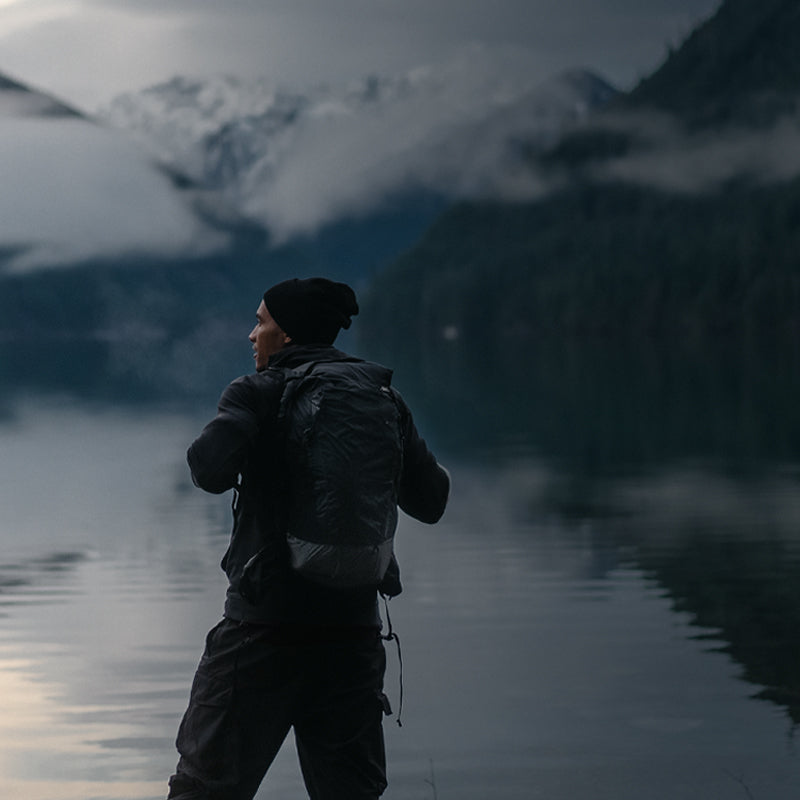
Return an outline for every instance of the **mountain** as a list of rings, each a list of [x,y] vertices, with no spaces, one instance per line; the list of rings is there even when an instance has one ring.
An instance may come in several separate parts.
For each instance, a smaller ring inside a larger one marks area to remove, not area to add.
[[[268,233],[272,247],[298,245],[310,266],[326,267],[333,257],[352,263],[348,277],[362,275],[412,243],[424,224],[455,197],[519,195],[532,189],[519,183],[519,165],[534,141],[539,149],[553,142],[565,125],[580,119],[615,93],[602,79],[584,72],[568,73],[532,90],[527,81],[507,86],[477,60],[437,70],[421,70],[399,77],[370,77],[348,87],[317,87],[303,93],[275,90],[263,82],[246,82],[230,78],[199,80],[179,78],[144,91],[119,97],[95,120],[17,81],[0,76],[0,153],[6,190],[0,203],[0,274],[40,268],[137,259],[171,263],[212,253]],[[363,241],[378,244],[374,256],[349,256],[344,241],[355,242],[354,225]]]
[[[370,342],[384,342],[393,354],[410,347],[434,366],[462,354],[469,363],[498,359],[522,360],[536,336],[614,337],[659,339],[774,335],[790,342],[800,324],[800,145],[794,101],[800,94],[800,16],[796,3],[768,0],[760,4],[729,0],[630,95],[622,95],[564,135],[547,152],[530,152],[527,179],[542,186],[540,198],[517,203],[463,203],[446,211],[419,244],[374,281],[363,320]]]
[[[174,175],[159,166],[115,132],[60,101],[9,78],[0,75],[0,169],[4,181],[0,204],[0,273],[22,272],[43,267],[63,266],[89,259],[122,257],[161,258],[177,254],[210,252],[224,245],[226,237],[197,214],[197,198],[185,188],[177,187]]]
[[[565,127],[581,119],[613,97],[616,91],[600,78],[585,71],[572,71],[539,85],[529,78],[508,86],[478,59],[478,63],[457,62],[438,69],[420,69],[401,76],[371,77],[344,87],[318,86],[302,93],[278,89],[263,81],[247,82],[228,77],[200,80],[181,77],[137,93],[120,96],[101,112],[107,123],[131,134],[160,161],[180,170],[202,186],[221,192],[227,203],[268,229],[274,242],[311,235],[327,224],[380,211],[401,197],[423,193],[447,198],[518,195],[531,189],[518,183],[524,148],[550,146]]]
[[[746,174],[768,180],[791,178],[798,173],[796,129],[800,91],[800,6],[790,0],[765,0],[756,4],[746,0],[728,0],[690,35],[681,47],[671,53],[663,65],[628,94],[620,95],[586,125],[574,126],[538,166],[550,169],[590,169],[592,176],[646,182],[667,188],[689,190],[718,188],[724,181]]]
[[[422,70],[401,78],[370,78],[349,87],[288,93],[230,79],[195,81],[181,79],[117,100],[98,122],[74,112],[23,117],[22,99],[33,109],[47,106],[36,92],[11,82],[2,107],[9,122],[7,160],[15,164],[15,195],[22,208],[0,222],[0,341],[12,384],[34,383],[38,391],[59,387],[55,366],[39,359],[42,337],[56,330],[71,377],[79,362],[90,395],[101,391],[119,399],[137,395],[197,396],[248,368],[245,323],[265,285],[293,275],[321,273],[353,283],[360,291],[375,274],[418,240],[431,221],[458,196],[528,192],[516,178],[531,149],[549,146],[566,123],[583,118],[614,93],[602,80],[582,71],[560,76],[542,87],[506,86],[476,63],[443,71]],[[81,354],[65,357],[67,342]]]
[[[796,113],[800,73],[800,6],[793,0],[730,0],[722,4],[714,16],[696,29],[680,49],[673,53],[659,70],[640,84],[627,100],[629,106],[657,108],[675,114],[694,127],[712,127],[722,125],[771,126],[780,116]]]
[[[0,117],[4,118],[25,117],[54,117],[83,118],[83,114],[77,110],[58,100],[43,93],[35,91],[5,76],[0,75]]]

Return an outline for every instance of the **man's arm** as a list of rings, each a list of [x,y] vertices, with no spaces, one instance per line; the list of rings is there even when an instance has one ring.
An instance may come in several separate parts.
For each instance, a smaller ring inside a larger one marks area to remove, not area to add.
[[[235,486],[248,456],[249,450],[259,431],[259,427],[272,406],[276,408],[280,398],[280,386],[277,378],[264,374],[239,377],[227,387],[220,398],[217,415],[204,429],[188,450],[187,459],[195,485],[211,493],[221,493]]]
[[[437,522],[443,514],[448,500],[450,485],[450,477],[448,471],[436,461],[435,457],[419,434],[408,409],[404,407],[405,414],[404,433],[404,461],[398,496],[398,504],[403,511],[418,520],[431,524]]]

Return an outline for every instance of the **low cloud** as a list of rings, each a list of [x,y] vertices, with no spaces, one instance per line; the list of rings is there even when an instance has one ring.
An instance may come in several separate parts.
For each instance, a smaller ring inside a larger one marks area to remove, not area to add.
[[[342,81],[372,71],[397,72],[457,53],[467,43],[479,43],[492,48],[514,47],[528,52],[540,78],[575,66],[587,66],[606,74],[619,86],[631,86],[664,58],[667,45],[676,43],[720,4],[720,0],[615,0],[600,3],[594,0],[411,0],[402,3],[382,0],[227,0],[223,3],[204,0],[33,0],[0,2],[0,45],[4,68],[90,111],[122,92],[165,80],[175,74],[232,74],[249,77],[263,75],[278,81],[308,84],[322,80]]]
[[[354,112],[331,103],[327,111],[304,118],[279,161],[269,158],[249,172],[243,188],[246,212],[262,220],[278,239],[312,231],[329,221],[365,213],[403,192],[427,191],[451,198],[486,197],[528,197],[541,191],[542,184],[533,173],[522,168],[523,144],[552,142],[568,121],[573,121],[584,112],[576,93],[564,82],[545,87],[508,86],[462,65],[443,74],[421,70],[408,76],[408,86],[394,86],[395,97]]]
[[[691,133],[685,132],[675,120],[665,115],[641,113],[607,120],[611,129],[628,132],[641,143],[631,154],[601,162],[592,169],[593,176],[602,180],[620,180],[669,191],[694,194],[715,191],[732,179],[745,178],[761,184],[766,184],[790,180],[800,175],[800,115],[790,115],[782,118],[768,129],[727,128]]]
[[[602,80],[583,71],[562,74],[543,84],[513,63],[520,56],[473,47],[456,59],[393,77],[371,77],[349,86],[318,86],[303,92],[278,91],[261,83],[221,78],[206,80],[177,79],[142,92],[121,96],[103,112],[112,125],[137,134],[158,157],[179,166],[199,182],[219,190],[231,205],[266,226],[277,241],[312,232],[330,222],[369,213],[400,195],[423,191],[451,198],[480,197],[528,197],[542,191],[542,181],[524,166],[529,148],[551,145],[566,126],[585,117],[591,106],[614,93]]]
[[[0,194],[0,241],[4,250],[16,253],[2,261],[4,273],[22,272],[42,267],[54,267],[88,259],[134,256],[151,257],[205,252],[220,246],[223,240],[203,227],[168,179],[119,136],[82,118],[5,118],[0,126],[0,170],[3,176],[3,190]]]

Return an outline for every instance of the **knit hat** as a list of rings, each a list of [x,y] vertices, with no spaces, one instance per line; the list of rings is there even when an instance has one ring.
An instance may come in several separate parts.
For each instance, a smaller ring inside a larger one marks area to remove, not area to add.
[[[359,313],[355,292],[348,285],[317,277],[306,279],[290,279],[277,284],[264,292],[264,303],[270,315],[284,332],[297,344],[332,344],[341,328],[350,328],[351,317]]]

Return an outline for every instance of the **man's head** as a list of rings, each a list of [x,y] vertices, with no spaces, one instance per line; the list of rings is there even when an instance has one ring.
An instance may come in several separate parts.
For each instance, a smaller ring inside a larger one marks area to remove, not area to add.
[[[352,316],[358,314],[359,310],[355,294],[349,286],[323,278],[293,279],[279,283],[267,290],[257,313],[257,323],[249,337],[254,347],[257,370],[265,368],[270,357],[288,343],[332,345],[340,329],[350,327]]]
[[[256,371],[267,368],[269,357],[291,342],[291,338],[279,327],[268,311],[262,299],[256,313],[256,324],[248,336],[253,346]]]

